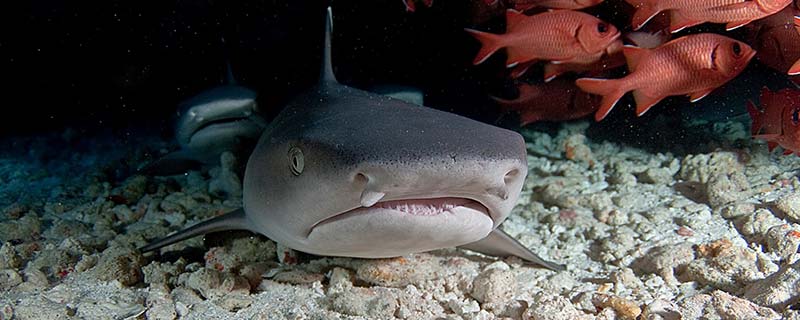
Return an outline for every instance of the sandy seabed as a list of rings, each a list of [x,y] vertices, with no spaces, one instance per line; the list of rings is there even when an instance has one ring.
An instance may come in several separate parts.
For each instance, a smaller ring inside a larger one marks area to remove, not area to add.
[[[162,250],[160,255],[138,253],[135,248],[178,229],[239,207],[241,200],[241,181],[235,170],[240,159],[225,153],[219,166],[176,176],[150,177],[136,174],[135,168],[175,147],[171,142],[147,135],[116,133],[86,138],[73,129],[57,134],[3,141],[0,159],[0,319],[554,319],[799,319],[800,283],[800,183],[797,176],[800,157],[768,153],[765,142],[750,140],[742,123],[707,125],[708,141],[691,152],[643,149],[615,142],[587,138],[589,123],[581,121],[562,125],[552,131],[522,130],[528,144],[529,174],[518,205],[501,227],[546,259],[569,265],[567,270],[558,273],[524,263],[516,258],[498,259],[452,248],[391,259],[326,258],[297,255],[265,238],[245,232],[220,233],[175,244]]]

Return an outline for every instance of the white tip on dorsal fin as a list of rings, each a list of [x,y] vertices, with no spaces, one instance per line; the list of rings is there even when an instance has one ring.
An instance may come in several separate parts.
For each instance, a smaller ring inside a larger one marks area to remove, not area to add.
[[[325,40],[324,45],[323,64],[321,73],[320,78],[320,82],[337,82],[333,70],[332,64],[331,43],[332,26],[333,22],[332,11],[331,6],[327,7],[327,12],[325,30]]]

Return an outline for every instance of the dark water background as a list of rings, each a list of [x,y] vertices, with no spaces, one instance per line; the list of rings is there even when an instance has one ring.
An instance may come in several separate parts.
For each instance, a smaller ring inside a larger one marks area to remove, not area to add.
[[[0,117],[0,131],[4,134],[57,130],[70,127],[83,131],[144,125],[158,125],[166,136],[172,132],[172,118],[178,102],[224,82],[226,61],[230,61],[238,83],[259,92],[259,103],[269,116],[276,114],[287,99],[315,83],[319,69],[326,1],[35,1],[7,1],[0,9],[0,70],[7,84],[0,86],[5,116]],[[375,84],[397,84],[417,86],[425,90],[427,105],[503,126],[514,127],[514,120],[501,116],[486,94],[512,95],[510,82],[503,79],[503,54],[496,55],[480,66],[470,65],[479,44],[462,30],[465,26],[501,33],[504,27],[502,16],[475,24],[467,1],[436,1],[431,9],[419,3],[417,13],[408,13],[400,0],[333,1],[335,24],[333,51],[337,76],[341,82],[359,87]],[[723,89],[724,93],[709,96],[693,107],[683,97],[669,98],[641,118],[635,118],[628,106],[631,97],[624,98],[607,119],[593,127],[597,136],[608,135],[651,144],[686,136],[678,131],[653,133],[646,124],[656,118],[677,123],[693,117],[720,120],[744,114],[744,100],[755,98],[762,84],[770,82],[774,91],[786,85],[785,77],[769,71],[754,60],[745,72]],[[608,1],[589,11],[625,30],[629,17],[624,13],[623,1]],[[724,32],[721,26],[704,26],[690,29],[688,33],[713,31],[741,39],[741,34]]]

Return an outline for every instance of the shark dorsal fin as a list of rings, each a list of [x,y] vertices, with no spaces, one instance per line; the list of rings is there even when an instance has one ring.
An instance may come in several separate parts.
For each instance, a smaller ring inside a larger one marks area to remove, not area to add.
[[[336,83],[337,81],[334,74],[332,64],[331,43],[332,25],[333,23],[332,10],[330,6],[327,9],[325,29],[325,40],[324,45],[323,52],[322,68],[320,76],[320,83]]]
[[[237,83],[233,74],[232,67],[230,61],[231,60],[226,60],[226,73],[225,84],[228,85],[237,85]]]

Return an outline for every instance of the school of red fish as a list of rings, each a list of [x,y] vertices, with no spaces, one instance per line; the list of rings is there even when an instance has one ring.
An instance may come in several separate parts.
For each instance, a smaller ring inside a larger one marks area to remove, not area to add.
[[[465,28],[481,45],[473,61],[475,65],[481,64],[500,52],[504,52],[508,77],[516,82],[519,97],[512,99],[492,97],[503,110],[519,113],[521,125],[539,121],[565,121],[593,115],[596,121],[604,119],[623,96],[630,92],[634,99],[636,116],[641,116],[669,96],[688,96],[689,102],[695,102],[707,96],[741,74],[754,58],[764,65],[784,74],[800,85],[800,2],[789,0],[616,0],[628,10],[630,24],[618,27],[582,10],[599,5],[605,0],[472,0],[477,25],[493,14],[501,15],[505,9],[505,33],[497,33]],[[752,119],[752,133],[755,138],[766,140],[770,151],[779,146],[788,154],[800,154],[800,88],[786,88],[774,92],[764,87],[760,97],[761,109],[748,100],[746,108]],[[724,24],[724,31],[699,33],[687,29],[701,24]],[[533,68],[541,65],[543,78],[532,83],[520,80]],[[435,5],[432,0],[402,0],[409,12],[416,10],[415,1],[421,2],[427,7]],[[608,78],[609,71],[627,66],[627,73],[620,78]],[[744,26],[744,39],[736,39],[727,32]],[[573,74],[582,78],[568,78],[565,74]]]

